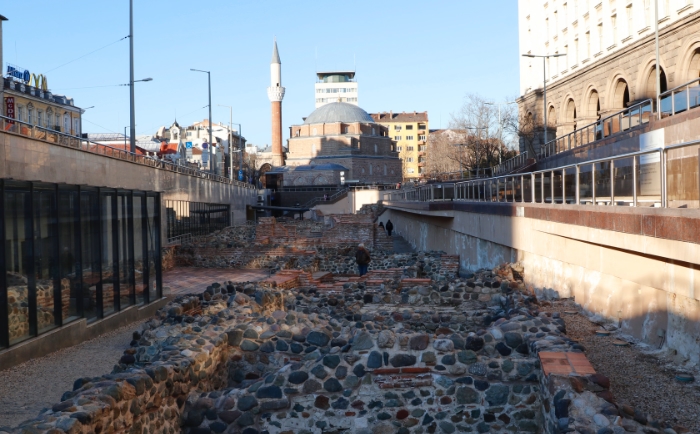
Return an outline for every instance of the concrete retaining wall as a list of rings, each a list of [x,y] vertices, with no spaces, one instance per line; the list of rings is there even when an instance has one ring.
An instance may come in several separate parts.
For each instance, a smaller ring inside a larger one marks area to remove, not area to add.
[[[522,261],[527,271],[525,282],[543,295],[573,298],[586,310],[618,323],[623,331],[651,345],[660,345],[662,341],[692,363],[700,363],[700,291],[696,290],[700,285],[700,244],[684,234],[699,225],[695,211],[611,208],[592,214],[593,223],[580,221],[574,214],[556,221],[547,213],[580,211],[582,216],[592,208],[583,206],[562,208],[556,205],[504,204],[501,208],[492,204],[473,205],[494,208],[487,212],[437,211],[412,210],[389,204],[390,209],[380,217],[380,221],[393,220],[395,231],[421,250],[441,250],[460,256],[460,268],[465,271],[491,267],[504,262]],[[631,216],[643,226],[630,231],[621,221]],[[664,226],[675,225],[672,230],[665,231]],[[646,226],[652,224],[651,234]],[[568,220],[579,224],[560,222]],[[684,217],[675,216],[682,212]]]

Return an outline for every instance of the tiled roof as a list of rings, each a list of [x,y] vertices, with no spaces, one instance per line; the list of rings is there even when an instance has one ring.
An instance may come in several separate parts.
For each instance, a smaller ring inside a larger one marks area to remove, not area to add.
[[[374,113],[369,115],[374,119],[375,122],[428,122],[428,111],[425,112],[408,112],[396,113],[390,112]]]

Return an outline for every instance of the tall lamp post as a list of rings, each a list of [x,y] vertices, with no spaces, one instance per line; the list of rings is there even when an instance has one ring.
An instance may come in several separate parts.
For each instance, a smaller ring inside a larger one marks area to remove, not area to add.
[[[213,142],[212,133],[212,117],[211,94],[211,86],[210,71],[199,70],[191,68],[190,70],[196,72],[200,72],[208,74],[208,95],[209,119],[209,130],[208,128],[209,136],[209,150],[208,148],[209,157],[210,171],[216,174],[216,168],[213,163],[212,154],[212,140]]]
[[[234,180],[233,171],[233,134],[232,125],[235,125],[232,121],[232,106],[218,104],[218,106],[230,108],[230,128],[229,153],[231,158],[230,171],[230,179]],[[242,138],[241,125],[242,124],[238,123],[239,130],[238,128],[239,144],[240,152],[239,165],[239,169],[242,169],[243,161],[243,145]]]
[[[547,126],[548,128],[547,119],[547,113],[546,90],[546,81],[547,83],[546,74],[546,59],[552,57],[562,57],[567,55],[564,53],[557,53],[559,54],[545,55],[522,54],[523,57],[536,58],[543,58],[543,88],[544,110],[544,143],[542,144],[546,145],[548,141],[547,136]]]
[[[501,147],[503,143],[502,140],[502,135],[503,129],[501,117],[501,106],[504,105],[516,104],[516,102],[496,103],[487,102],[484,104],[489,105],[497,105],[498,107],[498,113],[499,135],[499,164],[501,164]]]
[[[138,80],[133,80],[133,44],[130,37],[131,49],[131,68],[130,79],[129,83],[125,84],[120,84],[119,86],[130,86],[130,152],[135,154],[136,150],[135,112],[134,105],[134,83],[141,82],[148,82],[154,80],[150,77]]]

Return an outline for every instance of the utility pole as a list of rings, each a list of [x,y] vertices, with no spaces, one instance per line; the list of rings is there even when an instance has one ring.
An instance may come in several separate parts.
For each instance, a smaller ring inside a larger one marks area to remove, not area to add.
[[[211,94],[211,88],[210,71],[199,70],[191,68],[191,71],[207,73],[208,77],[208,97],[209,105],[208,103],[209,111],[209,126],[208,130],[209,136],[209,150],[208,148],[209,158],[210,172],[216,173],[216,168],[212,156],[212,147],[213,143],[212,128],[212,117]]]
[[[136,150],[135,114],[134,80],[134,69],[133,32],[133,0],[130,0],[130,9],[129,13],[130,27],[129,41],[130,51],[130,78],[129,82],[130,92],[130,152],[135,154]]]

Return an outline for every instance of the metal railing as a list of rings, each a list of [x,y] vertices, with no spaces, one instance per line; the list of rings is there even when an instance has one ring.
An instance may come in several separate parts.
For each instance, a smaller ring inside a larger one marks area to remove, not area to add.
[[[647,123],[652,116],[653,110],[653,101],[648,99],[601,119],[593,123],[577,129],[572,132],[550,141],[542,146],[538,155],[538,159],[546,158],[562,152],[570,150],[624,131],[628,131]]]
[[[499,175],[508,173],[514,170],[522,167],[526,164],[528,157],[527,151],[526,151],[512,158],[505,161],[498,165],[493,168],[493,175]]]
[[[257,189],[253,185],[230,179],[219,175],[164,161],[112,147],[57,131],[3,116],[0,116],[0,131],[19,135],[53,144],[101,155],[151,167],[170,171],[217,182],[235,185],[247,189]]]
[[[683,112],[692,108],[700,106],[700,78],[697,78],[667,91],[660,95],[660,110],[662,114],[671,116]]]
[[[668,156],[670,152],[694,146],[699,149],[681,151],[684,155],[697,155],[700,148],[700,140],[685,143],[593,160],[540,171],[453,183],[425,185],[409,190],[398,191],[384,194],[384,199],[391,201],[454,201],[543,203],[592,205],[633,206],[643,205],[667,208],[669,201],[669,181],[673,184],[671,193],[674,204],[681,208],[699,208],[700,196],[696,190],[683,190],[682,174],[675,167],[671,176],[668,175],[669,160]],[[691,173],[692,182],[697,182],[696,175]],[[673,165],[678,165],[678,159],[671,159]]]
[[[318,203],[330,203],[334,202],[342,196],[347,195],[348,189],[347,187],[343,189],[330,196],[325,199],[322,197],[317,197],[310,200],[301,207],[303,208],[309,208]]]

